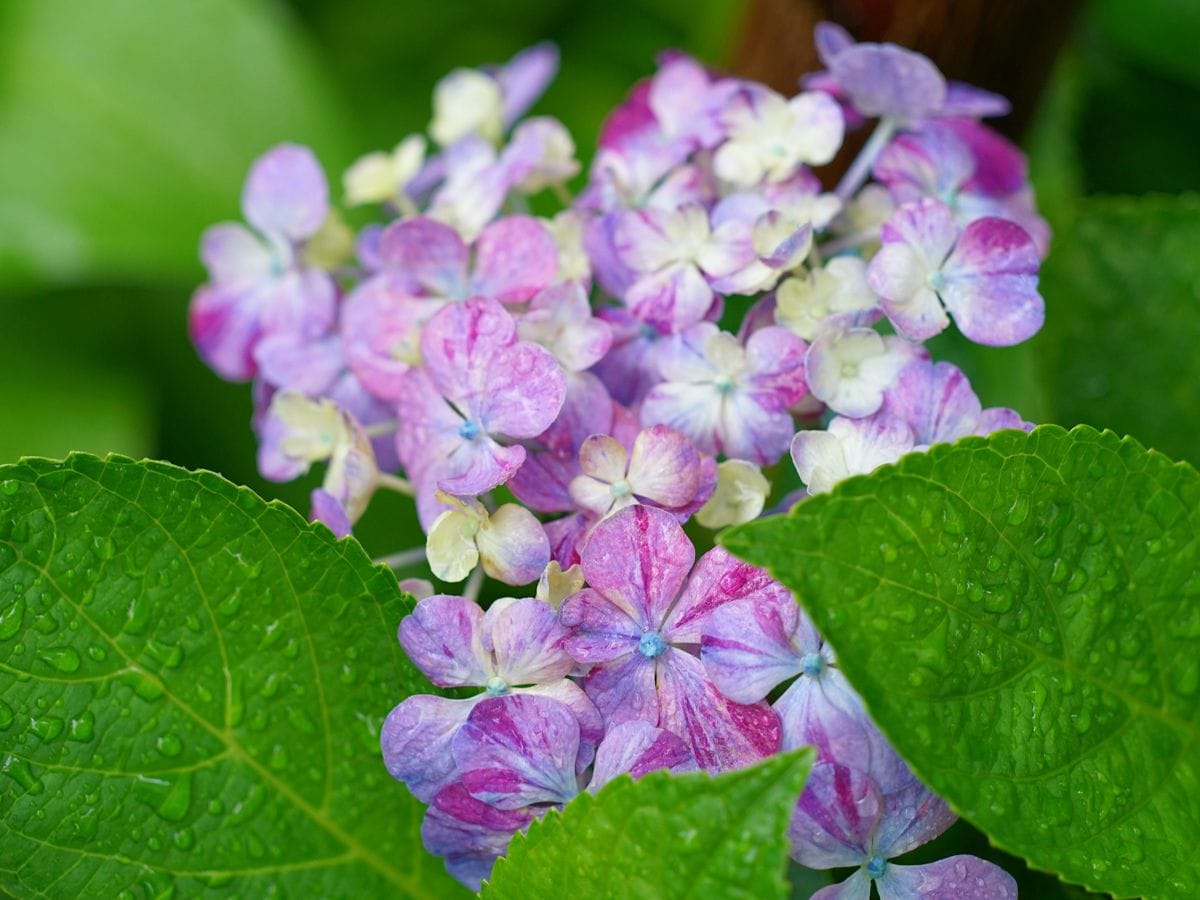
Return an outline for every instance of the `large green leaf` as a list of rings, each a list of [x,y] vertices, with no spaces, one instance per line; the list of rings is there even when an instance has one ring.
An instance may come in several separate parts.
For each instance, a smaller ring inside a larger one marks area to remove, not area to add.
[[[1200,262],[1200,197],[1097,198],[1080,202],[1075,215],[1061,222],[1059,236],[1042,272],[1042,288],[1049,310],[1046,328],[1034,343],[1055,414],[1050,419],[1065,424],[1085,423],[1137,435],[1147,445],[1170,455],[1200,463],[1200,452],[1195,437],[1200,420]]]
[[[372,565],[355,541],[336,541],[328,531],[211,473],[192,473],[164,464],[76,455],[63,464],[35,459],[0,468],[0,787],[0,887],[18,896],[191,896],[212,889],[252,896],[447,896],[455,887],[418,843],[419,805],[385,772],[377,745],[382,718],[396,701],[428,686],[402,654],[393,633],[409,602],[387,571]]]
[[[281,4],[260,0],[208,0],[198,3],[139,0],[81,3],[70,0],[8,0],[0,6],[0,283],[20,278],[44,280],[198,278],[196,248],[201,229],[217,219],[236,216],[238,190],[251,160],[274,143],[287,139],[311,143],[327,166],[345,165],[359,149],[352,122],[342,111],[335,92]]]
[[[841,666],[865,699],[875,719],[920,776],[998,844],[1078,884],[1123,895],[1188,898],[1200,895],[1200,586],[1200,473],[1110,433],[1045,426],[1031,433],[1008,432],[937,447],[800,503],[791,514],[735,529],[723,541],[735,554],[769,569],[795,592],[837,651]]]
[[[579,900],[625,897],[652,898],[788,898],[786,872],[788,856],[787,824],[811,766],[811,751],[805,750],[776,756],[755,766],[714,777],[701,773],[676,776],[657,771],[635,782],[626,776],[613,780],[595,795],[584,793],[560,812],[551,812],[513,840],[506,857],[498,861],[482,894],[487,899],[568,897]]]

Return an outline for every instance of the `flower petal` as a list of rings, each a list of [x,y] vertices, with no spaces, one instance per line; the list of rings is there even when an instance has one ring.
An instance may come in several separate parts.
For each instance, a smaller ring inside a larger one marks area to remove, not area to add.
[[[328,185],[319,163],[310,148],[294,144],[280,144],[257,159],[250,170],[242,195],[242,209],[247,221],[264,234],[281,236],[292,241],[300,241],[318,232],[329,212]]]
[[[672,647],[658,660],[659,702],[658,726],[681,736],[687,743],[699,768],[715,772],[746,766],[772,755],[780,750],[781,734],[778,716],[766,703],[747,705],[737,704],[722,696],[707,677],[699,660],[686,652]]]
[[[465,288],[468,259],[468,250],[459,234],[451,227],[428,217],[418,216],[397,221],[385,229],[380,238],[379,253],[384,266],[408,284],[416,292],[443,298],[458,298]]]
[[[822,888],[811,895],[810,900],[870,900],[872,880],[867,874],[864,868],[860,868],[854,872],[845,881]]]
[[[586,588],[564,599],[560,609],[560,620],[572,632],[565,645],[569,654],[580,663],[604,662],[633,651],[645,628],[626,611],[591,588]]]
[[[663,424],[641,430],[635,439],[629,459],[628,482],[634,493],[668,508],[683,507],[695,497],[700,484],[701,466],[700,457],[695,448],[683,433]]]
[[[553,423],[563,406],[566,395],[566,380],[561,367],[551,353],[539,345],[526,341],[519,341],[498,351],[488,370],[484,394],[478,407],[480,418],[490,433],[517,439],[533,438],[541,434]]]
[[[915,866],[888,865],[883,877],[876,881],[881,900],[1011,900],[1017,899],[1018,893],[1015,879],[997,865],[971,855],[957,855],[931,863]]]
[[[507,585],[527,585],[538,578],[550,560],[550,547],[542,525],[527,508],[513,504],[504,504],[483,523],[475,538],[485,573]]]
[[[751,703],[763,699],[778,685],[802,672],[802,653],[793,640],[801,613],[792,596],[770,591],[724,605],[714,610],[702,627],[701,658],[708,676],[723,694],[736,702]]]
[[[1028,339],[1040,329],[1044,320],[1044,302],[1037,290],[1037,276],[1040,260],[1036,246],[1027,233],[1018,224],[999,218],[982,218],[968,225],[944,267],[945,284],[941,294],[946,306],[962,333],[972,341],[989,346],[1010,346]]]
[[[451,750],[451,740],[465,722],[477,699],[455,700],[426,695],[415,695],[407,698],[390,712],[382,726],[380,740],[385,764],[393,777],[405,783],[414,796],[426,804],[440,790],[454,780],[457,772]]]
[[[739,560],[723,548],[717,547],[702,556],[693,569],[686,588],[663,626],[663,633],[676,643],[700,644],[702,631],[708,618],[714,611],[731,602],[746,599],[764,600],[771,599],[795,605],[790,592],[771,577],[766,571]]]
[[[478,605],[464,598],[447,595],[434,595],[418,602],[412,613],[404,617],[399,628],[399,641],[413,663],[435,684],[442,687],[474,685],[483,686],[491,673],[484,638],[484,613]]]
[[[550,698],[522,693],[480,700],[450,743],[462,783],[472,796],[501,809],[517,809],[537,803],[566,803],[576,795],[575,763],[579,745],[579,724],[574,714],[565,704]]]
[[[481,233],[475,245],[475,267],[472,285],[472,293],[509,303],[527,301],[553,282],[558,270],[557,245],[548,229],[538,219],[528,216],[509,216],[489,224]]]
[[[430,527],[426,540],[426,557],[433,575],[440,580],[452,583],[461,582],[467,578],[479,562],[479,554],[475,538],[481,523],[481,518],[472,512],[459,509],[447,509],[438,516]]]
[[[882,811],[882,800],[869,775],[864,772],[828,761],[818,761],[813,767],[792,817],[788,831],[792,846],[792,855],[801,865],[819,869],[861,865],[870,854],[872,836]]]
[[[665,511],[637,505],[622,510],[595,527],[582,553],[582,565],[587,583],[622,610],[645,630],[658,630],[695,560],[694,548],[676,519]]]
[[[569,632],[559,621],[558,613],[548,604],[532,598],[504,598],[494,602],[485,615],[485,633],[496,660],[496,674],[512,686],[548,683],[565,677],[575,667],[575,660],[566,652],[565,645]]]
[[[656,662],[637,652],[636,638],[630,645],[628,653],[593,666],[585,677],[583,683],[584,689],[603,717],[607,729],[626,721],[640,720],[656,725],[659,719],[659,697],[656,688]]]
[[[576,774],[581,774],[592,764],[598,746],[605,734],[604,721],[602,715],[583,689],[570,679],[564,678],[547,683],[516,689],[516,693],[547,697],[562,703],[574,713],[580,729],[579,748],[575,763]]]
[[[686,743],[677,735],[639,720],[634,720],[612,727],[597,750],[595,766],[588,789],[594,793],[618,775],[629,773],[636,780],[651,771],[666,769],[676,773],[693,770],[694,764]]]
[[[420,829],[423,844],[430,853],[443,857],[449,873],[473,892],[480,890],[483,881],[489,878],[495,860],[505,852],[513,836],[535,819],[540,811],[535,809],[502,810],[474,798],[461,783],[454,783],[439,791],[428,808]]]

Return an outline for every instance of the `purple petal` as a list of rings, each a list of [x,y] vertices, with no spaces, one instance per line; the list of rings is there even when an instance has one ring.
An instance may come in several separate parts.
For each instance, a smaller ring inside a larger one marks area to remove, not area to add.
[[[292,334],[310,338],[325,334],[333,325],[336,315],[337,290],[332,278],[325,272],[318,269],[305,268],[286,272],[276,279],[261,286],[262,300],[262,325],[264,332]]]
[[[535,819],[540,811],[532,809],[502,810],[476,799],[458,782],[443,789],[434,797],[422,823],[420,831],[423,844],[430,853],[444,858],[446,867],[450,874],[472,891],[480,890],[482,882],[490,876],[494,861],[506,851],[512,837]]]
[[[451,740],[465,722],[477,699],[454,700],[428,695],[414,695],[403,701],[389,713],[382,727],[380,741],[385,764],[392,776],[406,784],[415,797],[426,803],[440,790],[456,778],[456,770],[451,750]]]
[[[982,410],[974,435],[987,435],[999,430],[1007,429],[1032,430],[1034,424],[1023,420],[1019,413],[1012,409],[1000,407],[995,407]]]
[[[927,360],[916,360],[901,372],[896,383],[886,394],[886,408],[907,422],[912,431],[917,444],[927,445],[942,442],[952,442],[976,431],[982,408],[963,372],[948,362],[933,363]]]
[[[539,98],[556,75],[559,64],[559,52],[556,45],[548,41],[536,44],[521,51],[494,73],[500,85],[503,97],[502,120],[506,129],[518,120]]]
[[[577,282],[567,282],[548,287],[537,294],[530,303],[528,311],[518,322],[518,333],[522,339],[536,342],[552,352],[567,371],[580,372],[592,366],[608,352],[613,340],[612,328],[606,321],[593,316],[585,288]]]
[[[678,773],[694,768],[691,754],[686,744],[679,736],[639,720],[633,720],[613,727],[605,737],[597,751],[594,771],[588,789],[594,792],[619,775],[629,773],[635,780],[652,771],[665,769]]]
[[[868,774],[831,762],[819,761],[812,769],[789,825],[788,833],[792,844],[792,857],[804,866],[822,869],[861,865],[870,854],[872,834],[882,811],[882,801]]]
[[[635,638],[626,654],[595,665],[590,669],[583,682],[584,689],[603,717],[606,727],[634,720],[640,720],[652,724],[659,724],[659,696],[656,686],[656,662],[637,652],[637,643]]]
[[[554,281],[558,266],[558,247],[548,229],[537,219],[527,216],[511,216],[491,223],[483,230],[475,245],[476,260],[472,287],[473,293],[510,303],[527,301]]]
[[[917,866],[904,866],[889,864],[882,878],[876,881],[881,900],[1011,900],[1019,896],[1014,878],[994,864],[971,855],[957,855],[931,863]]]
[[[892,751],[872,760],[872,774],[881,791],[886,790],[889,781],[903,786],[883,794],[884,809],[874,835],[876,851],[889,858],[899,856],[936,838],[952,825],[957,818],[944,801],[919,782],[896,753]]]
[[[426,217],[414,217],[398,221],[386,228],[380,238],[379,254],[383,265],[410,286],[412,290],[443,298],[457,298],[464,291],[468,261],[468,249],[457,232],[447,225]]]
[[[525,460],[526,452],[522,446],[502,446],[488,436],[480,439],[461,441],[440,464],[438,471],[437,485],[440,490],[460,496],[477,496],[503,484],[518,470]]]
[[[940,116],[968,119],[975,119],[1008,115],[1011,110],[1011,105],[1007,99],[1002,96],[971,85],[955,81],[948,81],[946,99],[939,112]]]
[[[465,723],[452,740],[453,755],[462,783],[472,796],[501,809],[517,809],[537,803],[565,803],[576,795],[575,763],[579,745],[579,724],[571,710],[561,702],[549,698],[523,693],[481,700],[472,710]]]
[[[854,39],[846,29],[836,23],[828,21],[821,21],[814,27],[814,44],[822,64],[829,67],[836,56],[845,50],[855,45]]]
[[[795,423],[787,410],[773,410],[759,403],[754,394],[748,391],[732,393],[722,412],[716,450],[729,458],[742,459],[763,466],[774,465],[787,450],[795,430]]]
[[[802,655],[794,640],[801,613],[794,599],[785,593],[765,592],[757,596],[726,604],[714,610],[702,626],[701,658],[708,676],[723,694],[736,702],[751,703],[763,699],[778,685],[802,672]]]
[[[693,569],[686,588],[672,611],[663,629],[673,642],[698,645],[708,616],[725,604],[744,599],[764,600],[773,599],[794,604],[791,594],[787,589],[770,577],[765,570],[752,566],[734,557],[723,548],[717,547],[702,556]]]
[[[442,687],[473,685],[484,686],[491,673],[484,638],[485,615],[478,605],[465,598],[447,595],[434,595],[419,602],[411,613],[402,620],[399,629],[399,641],[411,660],[435,684]]]
[[[695,551],[676,519],[665,511],[638,505],[622,510],[595,527],[582,553],[582,567],[588,584],[624,611],[645,630],[657,630],[682,586],[695,558]]]
[[[311,507],[309,521],[322,523],[339,538],[348,537],[352,532],[352,522],[343,504],[333,494],[323,489],[319,488],[313,490],[310,495],[310,501]]]
[[[983,218],[968,225],[944,268],[945,286],[941,293],[944,303],[963,334],[975,342],[990,346],[1009,346],[1026,340],[1039,330],[1044,320],[1044,302],[1037,290],[1037,273],[1041,261],[1035,243],[1019,225],[1000,218]]]
[[[256,344],[253,355],[263,381],[275,388],[295,390],[313,396],[324,395],[344,369],[343,355],[339,338],[333,335],[311,340],[292,334],[281,334],[266,336]]]
[[[582,688],[570,679],[564,678],[549,683],[516,689],[516,693],[546,697],[562,703],[574,713],[580,729],[579,748],[575,763],[576,774],[582,774],[593,762],[597,749],[605,734],[604,721],[601,713]]]
[[[824,887],[812,894],[810,900],[870,900],[872,880],[863,867],[859,868],[848,878],[842,882]]]
[[[967,186],[970,190],[991,197],[1006,197],[1020,190],[1028,184],[1028,166],[1024,155],[1018,147],[1002,135],[981,123],[967,119],[950,119],[941,124],[951,131],[970,148],[975,160],[974,174]]]
[[[272,259],[270,248],[257,236],[239,223],[222,223],[206,229],[201,238],[201,258],[213,282],[229,286],[245,287],[267,277],[271,271]]]
[[[687,742],[698,767],[710,771],[723,771],[752,764],[779,751],[781,742],[780,722],[776,713],[765,703],[746,705],[737,704],[722,696],[708,679],[699,660],[682,650],[671,648],[658,660],[659,702],[658,725],[680,736]]]
[[[627,612],[591,588],[586,588],[564,600],[560,610],[561,623],[572,632],[565,645],[568,653],[580,663],[606,662],[633,651],[639,639],[646,629]]]
[[[566,382],[563,371],[551,353],[539,345],[526,341],[519,341],[498,351],[489,367],[479,410],[480,419],[489,432],[515,439],[533,438],[545,431],[554,421],[564,404],[566,393]]]
[[[931,61],[922,55],[891,44],[871,44],[863,43],[841,49],[828,61],[828,67],[857,110],[868,117],[888,117],[905,121],[912,121],[939,110],[945,101],[947,89],[945,80]]]
[[[679,332],[703,320],[713,305],[715,295],[698,268],[693,264],[681,263],[671,265],[652,274],[641,276],[624,295],[625,303],[636,318],[667,333]]]
[[[573,670],[575,663],[564,647],[569,632],[559,621],[558,613],[548,604],[532,598],[514,599],[509,598],[496,601],[488,610],[485,617],[484,631],[496,661],[496,673],[511,686],[541,684],[561,679]]]
[[[246,220],[264,234],[281,236],[292,241],[302,241],[319,231],[329,212],[328,188],[324,174],[314,154],[309,148],[294,144],[280,144],[257,159],[250,171],[242,194],[242,207]]]

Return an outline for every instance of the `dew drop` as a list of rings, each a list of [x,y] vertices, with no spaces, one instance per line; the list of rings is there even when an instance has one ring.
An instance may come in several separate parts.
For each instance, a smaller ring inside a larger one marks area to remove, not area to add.
[[[94,713],[90,710],[84,710],[80,715],[71,719],[68,725],[68,740],[84,743],[92,740],[94,733]]]
[[[51,741],[61,735],[65,727],[63,719],[53,716],[45,716],[38,718],[32,719],[30,723],[30,730],[44,741]]]
[[[11,707],[4,701],[0,699],[0,730],[7,730],[13,723],[15,719],[15,715]]]
[[[20,631],[26,607],[24,597],[18,597],[14,603],[0,612],[0,640],[8,640],[12,638]]]
[[[286,768],[289,762],[289,758],[285,747],[281,744],[275,744],[272,748],[271,752],[268,758],[268,767],[275,771],[280,771]]]
[[[29,762],[11,754],[4,757],[0,764],[0,772],[9,777],[28,793],[34,795],[38,795],[44,792],[44,784],[35,776]]]
[[[196,840],[194,832],[190,828],[186,828],[174,833],[173,840],[174,846],[178,849],[184,851],[190,850],[195,844]]]
[[[154,640],[149,640],[146,645],[146,651],[150,657],[162,666],[169,669],[177,669],[183,659],[183,651],[180,645]]]
[[[116,550],[115,542],[110,536],[105,538],[96,538],[94,542],[94,549],[98,557],[103,560],[107,560],[111,559],[115,556]]]
[[[87,648],[87,655],[93,660],[98,662],[104,660],[107,656],[107,652],[102,647],[93,645]]]
[[[76,650],[70,647],[50,649],[41,656],[43,660],[57,670],[64,673],[73,673],[79,669],[81,662],[80,656]]]
[[[172,733],[167,733],[159,736],[156,740],[156,748],[160,754],[165,757],[172,758],[176,757],[182,752],[182,742],[179,737]]]
[[[16,480],[8,479],[0,483],[0,489],[6,496],[11,496],[15,494],[19,488],[19,484]]]

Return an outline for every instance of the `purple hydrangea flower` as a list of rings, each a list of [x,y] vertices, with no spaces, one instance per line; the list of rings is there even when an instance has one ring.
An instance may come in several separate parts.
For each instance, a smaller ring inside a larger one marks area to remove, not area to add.
[[[789,410],[807,395],[803,361],[807,345],[787,329],[773,326],[762,328],[750,335],[744,345],[712,323],[701,323],[664,342],[657,361],[664,382],[651,389],[642,406],[641,417],[646,424],[666,424],[686,434],[703,452],[770,465],[785,452],[795,429]]]
[[[856,867],[856,871],[845,881],[822,889],[813,895],[814,900],[868,900],[873,882],[881,900],[999,900],[1017,897],[1015,880],[994,864],[965,854],[918,866],[897,865],[889,860],[934,839],[953,823],[955,816],[896,759],[889,761],[891,781],[880,783],[868,772],[825,761],[814,766],[789,829],[795,859],[810,868]]]
[[[870,264],[867,281],[880,297],[882,309],[901,334],[912,340],[925,340],[943,331],[952,315],[961,332],[972,341],[991,346],[1008,346],[1026,340],[1039,330],[1044,320],[1044,302],[1037,290],[1038,250],[1029,235],[1012,221],[996,218],[976,219],[960,232],[948,207],[939,200],[928,198],[901,206],[883,226],[883,245]]]
[[[242,194],[243,215],[258,234],[237,223],[218,224],[204,232],[200,253],[211,279],[194,294],[188,316],[191,337],[204,361],[226,380],[249,380],[258,371],[253,352],[264,337],[281,334],[312,338],[326,333],[335,320],[336,286],[328,273],[303,262],[304,244],[320,230],[329,213],[328,186],[319,164],[309,148],[283,143],[259,158],[252,167]]]
[[[1001,407],[984,409],[963,372],[950,363],[919,360],[912,363],[901,372],[895,384],[888,392],[885,405],[892,414],[904,420],[912,431],[916,450],[923,450],[935,443],[949,443],[970,435],[984,436],[1001,429],[1032,430],[1033,424],[1024,421],[1016,411]]]
[[[507,481],[526,458],[525,448],[512,442],[539,436],[554,421],[563,405],[566,388],[562,370],[549,351],[531,342],[517,340],[515,320],[494,300],[478,298],[446,306],[427,323],[420,338],[424,369],[409,374],[407,395],[401,410],[406,425],[397,432],[401,455],[413,476],[427,493],[435,488],[459,495],[478,495]]]
[[[368,390],[381,399],[394,402],[403,398],[407,373],[422,362],[419,343],[422,326],[443,306],[440,300],[411,296],[407,285],[391,273],[385,271],[363,282],[346,297],[341,310],[341,344],[346,363]]]
[[[452,755],[461,778],[435,795],[420,830],[427,850],[445,858],[449,872],[475,891],[488,876],[495,860],[505,851],[512,836],[550,808],[563,806],[583,791],[574,764],[580,739],[579,720],[561,703],[546,697],[525,694],[486,699],[476,705],[451,743]],[[594,769],[586,790],[595,791],[619,774],[627,773],[636,779],[653,770],[689,771],[695,768],[685,745],[676,735],[638,721],[611,728],[596,752]]]
[[[477,704],[487,698],[518,692],[553,698],[567,705],[580,730],[571,757],[577,773],[589,766],[603,731],[602,719],[588,696],[566,677],[575,669],[575,660],[564,650],[568,632],[558,621],[558,613],[548,604],[532,598],[497,600],[485,613],[476,603],[461,597],[435,595],[420,601],[400,625],[399,640],[407,655],[432,682],[441,687],[478,687],[484,692],[469,699],[450,699],[429,695],[412,695],[392,710],[382,727],[381,746],[387,768],[425,803],[456,778],[456,765],[450,752],[452,740]]]
[[[611,347],[613,336],[609,323],[593,315],[584,286],[576,282],[567,282],[551,286],[541,291],[531,299],[527,311],[518,318],[518,333],[521,339],[538,343],[550,351],[567,372],[582,372],[599,362]]]
[[[694,550],[675,518],[666,511],[638,505],[622,510],[595,527],[582,551],[582,569],[589,588],[563,601],[561,620],[572,632],[565,646],[576,661],[591,665],[583,685],[610,726],[639,719],[682,736],[700,767],[718,771],[749,764],[779,750],[779,719],[766,704],[734,704],[717,691],[694,653],[704,618],[723,603],[766,589],[770,580],[764,573],[736,560],[720,548],[710,552],[692,569]]]

